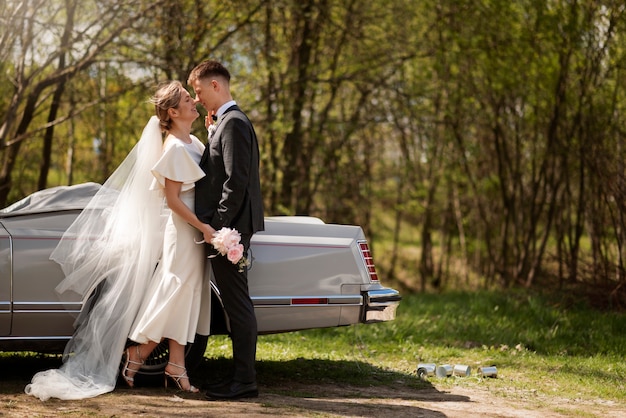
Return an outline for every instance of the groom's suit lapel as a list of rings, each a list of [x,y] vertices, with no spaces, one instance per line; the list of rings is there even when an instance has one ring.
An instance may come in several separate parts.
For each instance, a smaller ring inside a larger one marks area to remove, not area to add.
[[[234,117],[236,114],[238,109],[237,105],[233,105],[227,109],[221,117],[219,125],[215,134],[214,139],[218,142],[213,146],[218,147],[223,146],[223,141],[226,140],[224,130],[230,118]],[[231,163],[230,158],[235,157],[230,154],[229,161],[225,161],[226,159],[220,149],[219,151],[224,164],[228,165]],[[211,144],[209,148],[214,148]]]
[[[225,110],[225,111],[222,115],[218,121],[216,130],[212,136],[208,140],[205,151],[201,159],[200,164],[202,166],[205,164],[209,157],[211,145],[214,141],[218,141],[222,133],[223,128],[227,119],[233,115],[232,112],[229,116],[229,112],[236,110],[240,110],[237,105],[234,105]]]
[[[229,113],[231,112],[239,109],[237,105],[234,105],[225,110],[225,111],[219,119],[217,123],[217,127],[214,135],[213,138],[218,138],[222,135],[223,129],[228,119],[233,116],[233,113]]]
[[[230,117],[233,116],[232,111],[239,110],[238,105],[234,105],[225,110],[225,111],[222,115],[219,122],[218,129],[223,126],[224,122]]]

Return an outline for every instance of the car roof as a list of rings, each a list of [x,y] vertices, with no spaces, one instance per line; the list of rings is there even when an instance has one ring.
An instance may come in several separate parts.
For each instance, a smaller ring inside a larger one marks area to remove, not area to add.
[[[82,210],[100,188],[101,184],[91,182],[68,186],[62,186],[54,187],[35,192],[21,200],[1,210],[0,211],[0,218],[17,215],[46,212],[72,210]]]

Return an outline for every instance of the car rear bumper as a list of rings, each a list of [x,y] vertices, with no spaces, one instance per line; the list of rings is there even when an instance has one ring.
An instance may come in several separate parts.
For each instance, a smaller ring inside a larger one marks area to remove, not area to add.
[[[370,323],[395,320],[396,310],[401,299],[399,292],[393,289],[386,288],[364,291],[364,305],[362,321],[364,323]]]

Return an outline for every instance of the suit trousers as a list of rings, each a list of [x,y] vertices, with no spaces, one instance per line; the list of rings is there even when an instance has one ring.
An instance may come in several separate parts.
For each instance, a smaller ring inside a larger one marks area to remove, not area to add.
[[[245,383],[256,382],[256,372],[255,368],[257,335],[257,323],[253,304],[249,294],[247,275],[247,267],[241,273],[238,266],[230,262],[225,256],[217,255],[211,262],[215,281],[219,290],[230,325],[234,367],[233,380]],[[242,234],[241,242],[244,246],[246,256],[250,243],[251,235]]]

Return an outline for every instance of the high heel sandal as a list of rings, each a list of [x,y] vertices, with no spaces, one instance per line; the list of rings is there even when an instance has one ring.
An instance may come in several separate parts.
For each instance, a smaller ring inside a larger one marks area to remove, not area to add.
[[[168,365],[171,365],[175,367],[183,370],[183,373],[178,375],[171,374],[164,370],[165,378],[164,384],[166,389],[168,385],[168,380],[171,379],[177,386],[181,390],[187,392],[194,393],[198,393],[199,389],[196,388],[191,384],[185,367],[168,361]],[[187,379],[190,385],[188,389],[183,388],[180,382],[183,379]]]
[[[140,353],[139,349],[139,345],[135,345],[137,357],[139,358],[140,362],[137,362],[130,359],[130,351],[132,347],[127,348],[125,351],[125,356],[126,358],[123,370],[122,371],[122,376],[127,385],[131,388],[135,387],[134,386],[134,375],[131,377],[127,375],[127,371],[134,371],[136,374],[144,363],[144,359],[142,359]],[[140,366],[137,369],[129,368],[130,363],[131,364]]]

